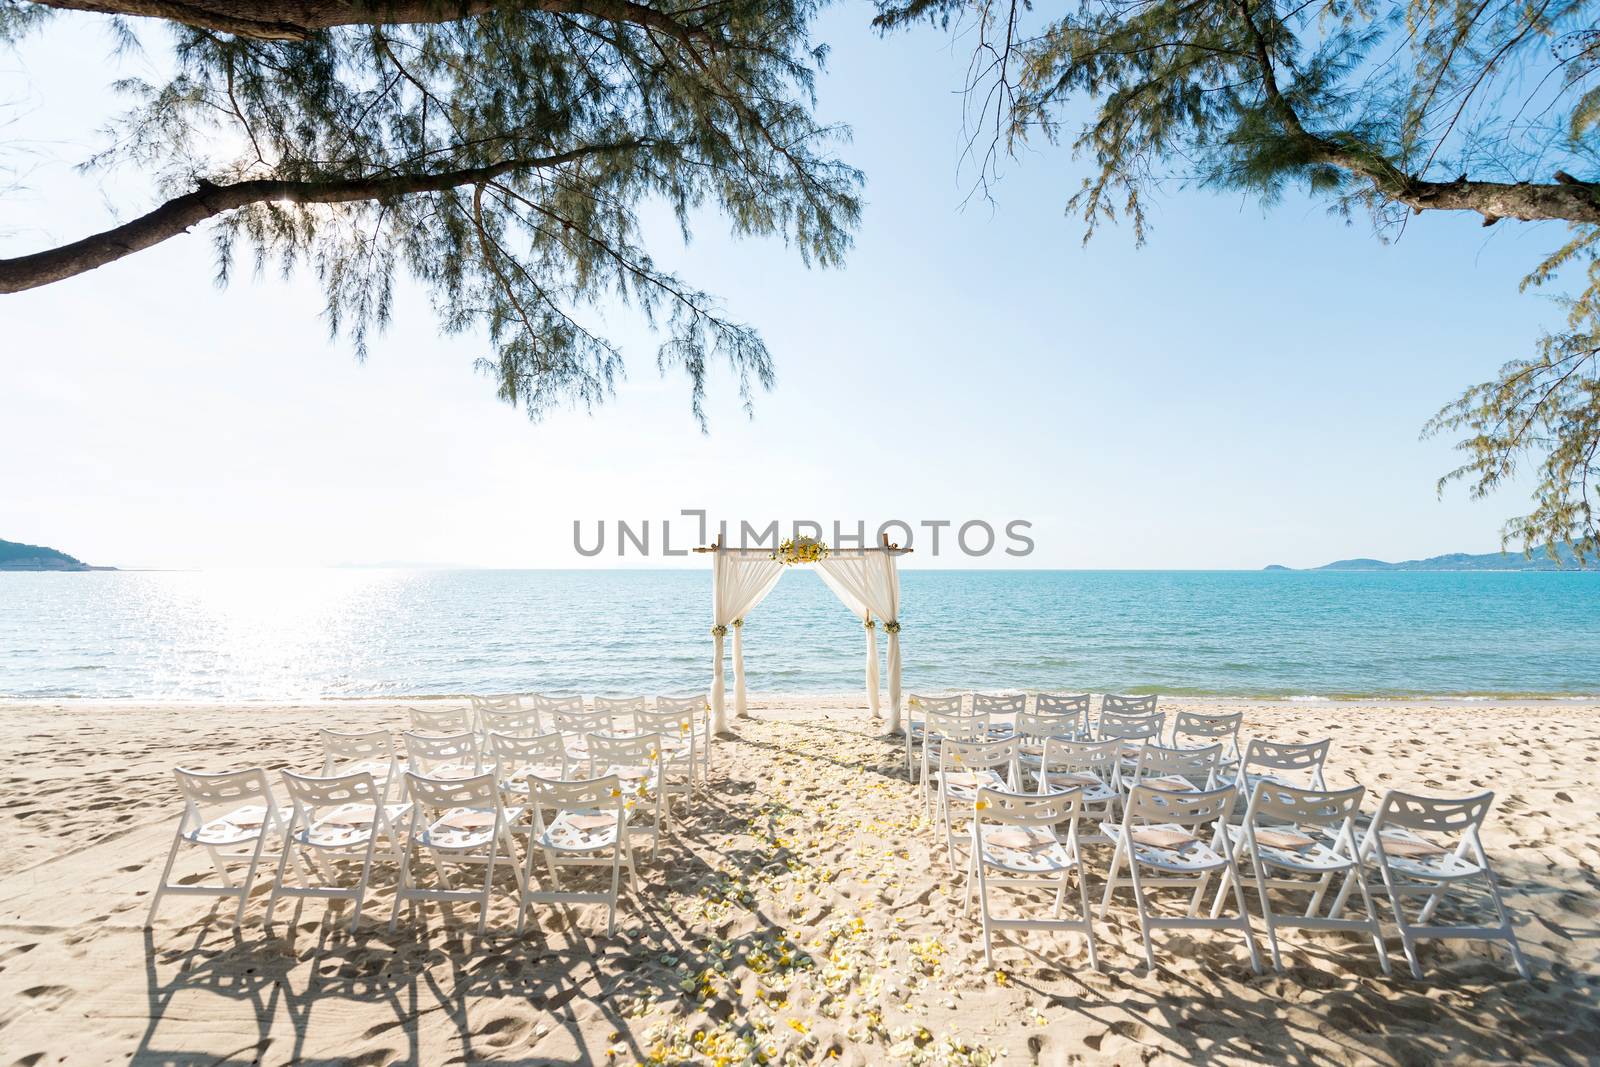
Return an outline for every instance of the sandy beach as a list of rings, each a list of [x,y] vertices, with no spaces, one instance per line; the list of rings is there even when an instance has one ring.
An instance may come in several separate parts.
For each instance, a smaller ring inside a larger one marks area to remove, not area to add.
[[[283,909],[272,937],[261,926],[267,879],[237,935],[224,906],[170,897],[152,932],[142,925],[179,809],[171,766],[317,770],[317,728],[404,728],[406,702],[334,702],[302,707],[15,703],[0,707],[5,768],[0,773],[0,1060],[3,1064],[110,1063],[735,1063],[747,1061],[873,1063],[1586,1062],[1600,1055],[1600,706],[1569,702],[1275,704],[1194,699],[1165,705],[1244,709],[1246,735],[1333,740],[1328,785],[1367,785],[1369,812],[1387,786],[1445,795],[1492,789],[1498,795],[1484,834],[1535,977],[1520,981],[1502,948],[1456,942],[1424,946],[1425,981],[1409,979],[1392,935],[1396,977],[1383,978],[1369,945],[1339,934],[1286,934],[1284,974],[1252,974],[1240,939],[1215,932],[1161,933],[1155,973],[1145,972],[1131,901],[1097,926],[1102,971],[1091,973],[1078,938],[1028,932],[998,942],[995,969],[985,968],[977,919],[960,916],[961,886],[902,771],[900,744],[882,738],[856,698],[759,698],[716,753],[712,793],[681,818],[608,939],[599,906],[537,910],[538,926],[516,939],[510,894],[498,896],[486,938],[476,936],[474,909],[438,910],[387,934],[392,871],[383,870],[360,931],[349,934],[339,909],[317,901]],[[1091,880],[1104,877],[1107,852],[1090,853]],[[199,853],[180,872],[201,873]]]

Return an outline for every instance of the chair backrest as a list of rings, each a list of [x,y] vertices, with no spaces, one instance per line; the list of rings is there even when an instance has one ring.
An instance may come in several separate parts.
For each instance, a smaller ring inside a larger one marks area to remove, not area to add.
[[[502,779],[507,775],[530,765],[560,767],[559,778],[565,778],[568,771],[568,761],[565,740],[559,732],[535,736],[489,733],[484,756],[496,777]]]
[[[184,802],[184,814],[180,824],[183,830],[195,831],[215,817],[232,812],[242,807],[261,806],[263,810],[260,832],[283,829],[265,769],[255,768],[232,772],[210,773],[174,768],[173,773]],[[252,840],[257,832],[254,828],[241,826],[239,837]]]
[[[546,721],[552,721],[554,715],[560,713],[583,712],[584,706],[581,695],[559,696],[536,695],[533,699],[533,704],[545,717]]]
[[[927,696],[919,694],[909,694],[908,705],[916,713],[926,714],[935,712],[954,714],[962,712],[962,694],[955,694],[943,696]]]
[[[1243,716],[1241,712],[1222,714],[1182,711],[1176,715],[1172,730],[1172,747],[1198,747],[1195,743],[1208,744],[1214,741],[1224,743],[1225,755],[1230,757],[1237,752],[1239,731]]]
[[[1222,761],[1223,747],[1219,742],[1202,748],[1189,749],[1167,748],[1148,741],[1140,750],[1135,767],[1133,780],[1136,784],[1150,778],[1176,776],[1205,783],[1201,788],[1210,788],[1214,783],[1215,774]]]
[[[440,765],[450,763],[466,765],[476,768],[480,766],[480,751],[477,733],[469,731],[448,735],[436,735],[407,732],[403,736],[408,763],[411,770],[423,774]]]
[[[345,775],[323,776],[304,776],[285,770],[281,774],[287,793],[303,821],[313,819],[316,808],[357,803],[370,804],[381,803],[382,795],[371,772],[363,771]]]
[[[235,807],[252,801],[264,803],[272,810],[271,788],[264,768],[253,768],[230,772],[210,773],[174,768],[173,773],[186,804],[200,814],[210,808]]]
[[[929,710],[926,716],[926,729],[929,734],[944,738],[959,740],[975,740],[987,737],[989,726],[989,716],[982,713],[947,713]]]
[[[639,708],[632,713],[630,724],[632,734],[658,734],[668,739],[687,740],[692,747],[694,743],[694,722],[692,710],[676,710],[659,708],[653,709]]]
[[[537,778],[529,779],[529,797],[538,825],[542,828],[545,811],[578,810],[615,812],[619,819],[627,799],[622,796],[620,777],[615,774],[593,779],[558,782]]]
[[[1246,813],[1246,821],[1255,825],[1292,824],[1331,827],[1340,826],[1358,813],[1366,788],[1360,784],[1338,790],[1310,789],[1276,782],[1260,781],[1253,790]]]
[[[617,726],[611,711],[603,709],[589,710],[573,710],[557,711],[554,716],[554,727],[556,731],[571,736],[579,736],[594,733],[612,734],[617,732]]]
[[[470,731],[473,727],[468,709],[458,708],[431,710],[408,708],[411,731],[432,734],[457,734]]]
[[[1125,820],[1129,825],[1169,823],[1185,827],[1196,827],[1216,823],[1227,815],[1235,802],[1236,790],[1232,785],[1196,792],[1171,792],[1136,784],[1130,790],[1125,810]]]
[[[1007,768],[1005,778],[1012,779],[1020,751],[1021,740],[1015,736],[992,741],[945,741],[940,750],[940,769],[944,771]]]
[[[1041,793],[1052,787],[1069,786],[1073,784],[1063,776],[1091,774],[1106,786],[1111,783],[1119,761],[1123,742],[1118,739],[1099,741],[1076,741],[1053,737],[1044,740],[1039,783]],[[1051,774],[1057,775],[1059,780],[1054,786],[1048,781]]]
[[[706,710],[707,701],[704,695],[679,696],[657,695],[655,699],[656,708],[658,712],[678,714],[699,714]]]
[[[322,729],[320,733],[324,754],[323,775],[330,775],[339,762],[392,760],[396,757],[392,733],[387,730],[356,732],[342,732]]]
[[[1079,721],[1078,732],[1087,734],[1090,726],[1090,694],[1041,693],[1035,694],[1034,707],[1035,713],[1043,715],[1075,716]]]
[[[532,707],[535,697],[531,694],[526,697],[519,694],[501,694],[499,695],[469,695],[468,699],[473,712],[477,714],[487,711],[496,712],[519,711]]]
[[[1429,797],[1390,789],[1383,796],[1371,826],[1371,832],[1375,834],[1387,827],[1394,826],[1417,832],[1429,832],[1448,835],[1468,834],[1475,837],[1491,806],[1494,796],[1492,791],[1460,798],[1445,798]]]
[[[1102,708],[1096,730],[1097,737],[1101,739],[1146,740],[1160,737],[1164,724],[1165,712],[1143,712],[1125,713]]]
[[[623,719],[631,717],[634,712],[649,709],[649,700],[645,696],[627,697],[613,697],[597,696],[593,698],[594,711],[608,711],[615,719]]]
[[[481,774],[470,778],[455,780],[439,780],[407,771],[405,778],[407,797],[420,808],[432,810],[460,807],[493,809],[500,812],[500,794],[493,774]]]
[[[648,769],[653,773],[659,772],[661,766],[659,756],[661,745],[661,735],[655,733],[638,735],[618,736],[602,733],[590,733],[587,738],[591,778],[596,777],[596,771],[607,766],[624,765]]]
[[[1101,711],[1125,714],[1146,713],[1155,712],[1157,704],[1157,696],[1153,694],[1141,695],[1122,695],[1109,693],[1102,696]]]
[[[1240,765],[1243,773],[1249,774],[1287,771],[1302,772],[1319,777],[1331,745],[1331,738],[1311,743],[1280,742],[1252,737],[1247,746]]]
[[[477,711],[477,724],[479,731],[485,734],[497,733],[505,735],[528,737],[537,736],[544,732],[541,728],[541,716],[537,708],[531,707],[498,710],[485,708]]]
[[[979,790],[976,811],[980,837],[985,824],[1028,827],[1057,826],[1064,822],[1071,823],[1073,832],[1083,809],[1081,790],[1045,795],[1015,793],[986,787]]]
[[[992,715],[1014,715],[1026,711],[1027,698],[1025,693],[1009,694],[989,694],[973,692],[971,696],[971,707],[974,712],[982,712]]]
[[[1077,713],[1059,713],[1047,712],[1024,712],[1017,715],[1014,728],[1017,735],[1030,740],[1042,740],[1049,737],[1074,738],[1079,735],[1081,724]]]

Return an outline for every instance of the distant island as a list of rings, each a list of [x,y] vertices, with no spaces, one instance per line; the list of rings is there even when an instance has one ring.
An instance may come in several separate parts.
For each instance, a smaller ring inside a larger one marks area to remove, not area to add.
[[[117,568],[91,566],[76,558],[52,548],[0,540],[0,571],[80,571],[113,570]]]
[[[1543,546],[1535,548],[1530,556],[1525,557],[1521,551],[1514,551],[1477,554],[1453,553],[1415,560],[1391,562],[1368,558],[1357,558],[1340,560],[1306,570],[1381,571],[1550,571],[1579,569],[1575,554],[1568,546],[1556,546],[1556,559],[1552,559]],[[1298,570],[1273,563],[1264,569],[1270,571]]]

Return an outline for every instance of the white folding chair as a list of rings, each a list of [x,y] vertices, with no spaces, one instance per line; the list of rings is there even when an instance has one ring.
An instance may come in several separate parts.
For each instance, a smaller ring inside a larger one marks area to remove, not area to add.
[[[971,711],[990,715],[991,724],[996,730],[1000,729],[1002,724],[995,723],[994,718],[1002,716],[1015,716],[1027,711],[1027,698],[1025,693],[1006,694],[990,694],[974,692],[971,696]]]
[[[276,858],[280,853],[263,851],[269,839],[280,842],[289,820],[289,809],[276,804],[265,771],[259,768],[212,774],[176,768],[172,771],[185,805],[145,925],[152,926],[162,899],[166,894],[238,897],[233,925],[240,926],[262,858]],[[174,883],[169,878],[178,855],[186,845],[205,849],[221,884]],[[241,882],[236,883],[227,868],[229,863],[247,863]]]
[[[649,828],[652,862],[657,855],[660,838],[670,827],[670,809],[664,802],[665,792],[662,767],[660,734],[621,737],[595,733],[588,736],[589,780],[615,776],[619,780],[624,794],[629,833],[636,832],[640,815],[650,814],[651,820]]]
[[[600,709],[588,710],[580,707],[557,711],[554,715],[554,729],[566,739],[569,758],[574,764],[586,764],[589,760],[588,737],[592,734],[603,734],[609,736],[623,736],[627,730],[618,724],[609,710]]]
[[[1108,694],[1102,694],[1101,709],[1102,716],[1108,712],[1125,715],[1148,714],[1155,712],[1157,705],[1157,696],[1153,694],[1137,695]]]
[[[542,714],[544,723],[553,723],[558,713],[582,712],[585,710],[582,695],[559,696],[535,695],[532,699],[532,706]]]
[[[430,709],[408,708],[411,732],[424,734],[451,735],[472,731],[474,727],[472,712],[466,708]]]
[[[1421,979],[1423,972],[1416,949],[1419,939],[1506,941],[1518,973],[1525,979],[1532,977],[1481,841],[1480,830],[1494,798],[1492,792],[1461,798],[1434,798],[1392,790],[1384,793],[1377,812],[1361,842],[1358,854],[1364,863],[1378,866],[1413,977]],[[1437,909],[1448,898],[1465,906],[1493,912],[1494,924],[1448,924],[1434,921]],[[1414,920],[1406,915],[1404,900],[1416,896],[1428,897]],[[1335,910],[1341,909],[1350,889],[1347,881],[1335,902]],[[1481,892],[1475,899],[1466,894],[1475,888]]]
[[[450,735],[435,735],[407,732],[403,736],[409,772],[439,779],[465,779],[482,774],[481,751],[477,734],[469,731]]]
[[[701,780],[709,787],[713,741],[710,720],[710,704],[703,695],[679,696],[657,695],[656,700],[656,712],[664,714],[671,714],[679,717],[679,723],[687,721],[699,755]]]
[[[1129,884],[1134,894],[1147,967],[1154,970],[1153,933],[1158,928],[1239,930],[1245,939],[1253,970],[1261,970],[1245,900],[1238,879],[1229,880],[1238,912],[1236,917],[1223,916],[1217,908],[1210,917],[1200,915],[1200,905],[1211,876],[1227,869],[1233,860],[1226,817],[1236,798],[1231,786],[1201,792],[1170,792],[1137,785],[1129,793],[1121,823],[1102,827],[1115,844],[1102,905],[1102,918],[1108,913],[1115,889]],[[1155,913],[1147,890],[1154,888],[1186,889],[1192,893],[1186,914],[1177,917]],[[1123,863],[1129,867],[1129,878],[1119,877]]]
[[[1358,859],[1353,823],[1365,791],[1360,785],[1337,791],[1313,790],[1261,781],[1252,793],[1241,828],[1231,836],[1235,863],[1226,869],[1212,911],[1216,915],[1224,900],[1224,890],[1248,857],[1267,931],[1274,969],[1282,970],[1278,929],[1292,927],[1365,933],[1370,939],[1385,975],[1392,973],[1363,866]],[[1342,918],[1342,907],[1334,906],[1324,914],[1320,908],[1334,879],[1340,877],[1359,888],[1365,917]],[[1273,894],[1309,893],[1311,897],[1303,912],[1278,912],[1271,903]]]
[[[593,700],[593,709],[597,712],[603,711],[610,714],[614,722],[628,723],[637,711],[649,709],[648,699],[642,696],[615,697],[596,696]]]
[[[401,905],[409,901],[478,902],[480,909],[478,935],[485,933],[496,870],[509,865],[518,886],[519,900],[526,889],[521,861],[517,854],[511,827],[522,815],[520,807],[506,808],[493,774],[455,780],[434,779],[409,772],[405,775],[406,797],[412,804],[401,858],[399,879],[389,926],[391,933],[396,929]],[[456,889],[445,864],[469,867],[482,866],[484,870],[482,889]],[[414,876],[414,854],[419,850],[427,852],[440,880],[439,888],[418,886]]]
[[[697,738],[692,719],[675,711],[640,707],[632,713],[629,726],[634,735],[657,735],[660,739],[659,754],[662,786],[665,793],[664,803],[670,806],[673,796],[682,796],[686,810],[692,804],[699,762]]]
[[[1199,792],[1214,788],[1224,746],[1217,742],[1203,748],[1169,748],[1147,741],[1138,753],[1131,772],[1124,772],[1120,781],[1125,790],[1141,785],[1170,792]]]
[[[959,740],[947,735],[940,745],[938,769],[929,777],[935,788],[936,816],[942,819],[951,869],[956,870],[956,846],[966,847],[970,841],[970,830],[964,822],[958,828],[954,821],[953,809],[959,804],[965,811],[971,810],[980,790],[987,788],[1016,792],[1018,784],[1018,751],[1021,743],[1013,737],[990,741],[984,732],[968,740]],[[935,725],[939,716],[936,712],[930,718],[930,729]],[[981,719],[987,716],[962,716],[968,719]]]
[[[922,738],[920,779],[924,793],[925,805],[934,812],[938,790],[932,774],[938,767],[942,746],[947,740],[970,741],[990,740],[990,722],[988,714],[958,711],[949,713],[930,709],[926,713]]]
[[[490,733],[488,737],[484,757],[485,768],[492,772],[503,789],[524,799],[528,792],[527,780],[533,777],[558,781],[567,780],[570,772],[570,762],[562,735],[553,733],[530,737],[517,734]]]
[[[312,897],[353,901],[350,931],[357,930],[369,884],[377,841],[382,836],[394,861],[400,862],[400,821],[409,814],[410,803],[387,803],[387,788],[369,770],[329,777],[302,776],[284,770],[282,776],[293,810],[263,924],[269,928],[280,897]],[[354,885],[339,884],[335,879],[334,862],[359,858],[360,866]],[[290,886],[284,881],[292,860],[304,876],[302,885]]]
[[[484,713],[501,713],[531,711],[536,710],[536,695],[504,694],[502,695],[469,695],[468,698],[473,718],[480,733],[489,732],[483,727],[482,717]]]
[[[1034,708],[1035,714],[1075,718],[1077,722],[1073,738],[1079,740],[1090,738],[1090,715],[1091,695],[1086,693],[1081,694],[1041,693],[1035,695]]]
[[[1040,795],[1080,790],[1084,816],[1090,820],[1088,830],[1080,824],[1077,838],[1081,845],[1110,843],[1110,839],[1099,830],[1100,823],[1116,820],[1120,795],[1120,764],[1121,742],[1116,739],[1105,741],[1080,741],[1046,738],[1038,774],[1037,791]]]
[[[388,730],[361,732],[340,732],[324,729],[320,731],[325,758],[320,772],[324,778],[365,772],[372,774],[386,800],[400,788],[400,776],[407,768],[396,752],[393,736]]]
[[[1159,744],[1165,720],[1165,712],[1131,712],[1103,709],[1097,721],[1093,737],[1098,740],[1118,739],[1122,741],[1121,760],[1123,776],[1127,777],[1134,768],[1140,751],[1148,742]]]
[[[1017,713],[1012,731],[1021,742],[1019,753],[1019,767],[1025,776],[1037,776],[1046,740],[1050,738],[1075,741],[1080,735],[1080,719],[1075,711],[1061,712],[1047,710]]]
[[[961,714],[963,697],[959,694],[944,696],[928,696],[911,693],[908,697],[908,712],[904,727],[905,760],[908,779],[914,783],[918,781],[918,768],[926,769],[926,761],[920,758],[926,726],[926,715],[931,712],[946,714]]]
[[[1178,713],[1174,721],[1171,737],[1171,746],[1175,748],[1202,748],[1218,742],[1223,745],[1222,760],[1226,763],[1236,763],[1239,757],[1238,737],[1243,717],[1242,713],[1215,714],[1185,711]]]
[[[491,734],[528,738],[540,736],[543,732],[541,714],[531,705],[527,707],[498,709],[486,707],[478,709],[475,714],[477,731],[484,740]]]
[[[533,828],[518,919],[518,934],[523,931],[529,903],[604,903],[609,905],[607,935],[614,933],[622,867],[627,867],[631,886],[638,882],[627,826],[627,799],[621,780],[614,775],[586,781],[557,782],[536,778],[530,780],[530,803],[533,814]],[[611,867],[610,891],[602,893],[564,889],[558,869],[564,866]],[[535,889],[535,855],[543,855],[550,880],[550,888]]]
[[[1231,775],[1226,772],[1219,774],[1219,781],[1238,785],[1242,797],[1250,796],[1259,782],[1294,785],[1320,790],[1327,790],[1323,775],[1323,767],[1331,745],[1331,739],[1310,743],[1292,743],[1253,738],[1248,743],[1235,771]]]
[[[1098,970],[1086,870],[1079,846],[1078,829],[1083,812],[1081,791],[1076,788],[1047,795],[1021,794],[987,788],[979,790],[970,832],[972,838],[963,913],[969,912],[975,880],[981,911],[986,967],[993,967],[992,934],[995,929],[1075,930],[1085,936],[1091,969]],[[997,916],[992,909],[990,888],[994,886],[1055,890],[1054,906],[1049,918]],[[1063,913],[1067,888],[1074,873],[1078,884],[1077,919],[1066,918]]]

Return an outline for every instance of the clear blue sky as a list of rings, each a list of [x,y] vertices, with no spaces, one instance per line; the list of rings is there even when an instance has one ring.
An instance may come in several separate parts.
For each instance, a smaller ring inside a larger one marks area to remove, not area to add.
[[[1393,246],[1295,196],[1268,210],[1240,198],[1172,187],[1158,199],[1150,244],[1135,250],[1129,228],[1104,230],[1086,250],[1062,205],[1085,171],[1064,152],[1040,151],[1008,166],[996,203],[961,206],[972,176],[959,174],[961,53],[931,31],[880,40],[868,30],[869,8],[856,3],[830,10],[818,27],[834,53],[820,86],[821,114],[855,128],[846,157],[868,173],[867,209],[846,270],[810,272],[778,242],[733,242],[716,216],[704,216],[686,249],[663,212],[653,222],[655,254],[761,330],[777,360],[779,383],[747,420],[726,377],[711,381],[709,437],[691,419],[686,382],[657,375],[650,336],[621,310],[608,321],[631,364],[614,402],[531,425],[472,370],[478,340],[438,337],[424,290],[402,285],[395,322],[364,364],[327,335],[314,280],[239,279],[215,289],[210,241],[198,232],[67,282],[0,301],[0,538],[47,543],[98,563],[170,567],[406,560],[505,566],[590,566],[571,550],[572,520],[662,518],[692,507],[729,519],[1031,519],[1037,550],[1025,565],[1078,568],[1237,568],[1494,549],[1501,521],[1526,502],[1521,484],[1484,503],[1434,495],[1433,479],[1454,462],[1446,441],[1418,441],[1418,428],[1443,403],[1527,347],[1560,310],[1515,284],[1561,231],[1504,223],[1486,232],[1471,217],[1419,216]],[[28,141],[37,163],[0,206],[0,248],[11,254],[74,238],[153,203],[135,175],[111,182],[74,173],[113,108],[111,42],[90,16],[62,17],[0,65],[0,99],[20,102],[7,136]]]

